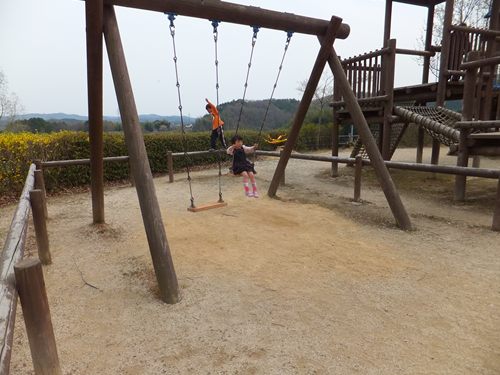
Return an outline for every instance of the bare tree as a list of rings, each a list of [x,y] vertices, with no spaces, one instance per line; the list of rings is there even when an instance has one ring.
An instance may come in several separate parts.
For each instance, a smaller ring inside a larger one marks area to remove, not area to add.
[[[315,110],[319,110],[318,129],[317,136],[316,149],[319,149],[321,129],[321,123],[322,119],[323,111],[328,104],[332,101],[333,93],[333,75],[327,71],[325,71],[322,76],[316,90],[314,94],[314,99],[311,103],[311,107]],[[300,82],[298,87],[296,89],[301,92],[304,92],[308,82],[307,79]]]
[[[452,23],[456,25],[465,25],[478,28],[488,28],[488,19],[484,17],[488,13],[490,9],[491,0],[456,0],[454,4],[453,18]],[[441,4],[435,7],[433,30],[432,33],[433,37],[432,44],[435,45],[440,46],[442,41],[444,24],[445,8],[445,4]],[[431,58],[430,67],[430,71],[435,77],[439,76],[440,59],[440,54],[438,54]],[[417,40],[418,50],[425,50],[425,41],[426,25],[424,25],[422,29],[420,37]],[[423,58],[417,58],[422,65],[423,63]]]
[[[8,117],[8,123],[13,123],[18,115],[24,113],[25,109],[16,93],[12,92],[9,93],[8,82],[7,78],[3,71],[0,68],[0,121],[4,117]]]

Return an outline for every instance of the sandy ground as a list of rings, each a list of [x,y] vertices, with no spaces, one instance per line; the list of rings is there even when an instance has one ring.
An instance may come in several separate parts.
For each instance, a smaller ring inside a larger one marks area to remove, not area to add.
[[[222,192],[228,207],[196,213],[187,212],[189,191],[185,174],[178,174],[171,185],[166,177],[155,179],[156,190],[183,300],[172,306],[159,300],[135,188],[126,185],[105,190],[106,226],[92,226],[90,193],[48,198],[49,228],[53,265],[43,267],[57,345],[63,374],[466,374],[500,374],[500,233],[490,231],[497,180],[469,179],[467,202],[453,203],[453,179],[444,175],[432,180],[424,173],[397,171],[391,172],[416,231],[406,232],[396,228],[385,198],[369,168],[363,171],[362,203],[353,203],[353,168],[341,165],[338,179],[330,178],[328,163],[291,160],[287,169],[286,184],[278,189],[278,200],[266,195],[277,162],[276,158],[256,162],[260,199],[244,197],[241,179],[222,176]],[[22,315],[19,307],[12,353],[11,374],[34,374]],[[215,170],[192,173],[195,204],[205,204],[218,200],[218,178]],[[1,208],[0,239],[4,240],[15,206]],[[394,160],[415,161],[415,150],[397,150]],[[481,167],[500,168],[500,160],[484,159]],[[37,255],[31,229],[27,256]],[[457,159],[445,156],[444,147],[440,163],[454,165]],[[430,150],[426,150],[424,163],[430,159]]]

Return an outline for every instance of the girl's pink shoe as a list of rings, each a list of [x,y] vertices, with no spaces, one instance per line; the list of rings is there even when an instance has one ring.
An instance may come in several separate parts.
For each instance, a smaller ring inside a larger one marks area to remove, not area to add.
[[[260,197],[258,195],[258,191],[256,190],[253,191],[253,196],[256,198]]]
[[[246,191],[246,196],[248,197],[252,197],[255,195],[250,191]]]

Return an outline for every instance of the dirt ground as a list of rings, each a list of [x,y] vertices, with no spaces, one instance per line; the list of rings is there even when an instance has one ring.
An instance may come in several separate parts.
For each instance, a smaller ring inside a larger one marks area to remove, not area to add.
[[[497,181],[469,178],[467,202],[453,203],[453,177],[441,175],[432,180],[426,172],[390,171],[416,231],[402,231],[394,226],[394,219],[372,171],[364,168],[360,203],[353,203],[353,168],[340,165],[338,179],[329,177],[329,163],[291,160],[286,171],[286,185],[279,187],[277,200],[266,196],[278,159],[264,159],[257,162],[259,199],[245,197],[241,179],[222,176],[222,193],[228,207],[196,213],[188,212],[189,190],[185,174],[175,174],[176,181],[170,185],[166,176],[154,180],[172,256],[183,297],[177,305],[165,305],[158,297],[152,265],[135,188],[128,185],[112,187],[105,191],[106,226],[93,226],[90,193],[48,197],[49,229],[53,264],[43,268],[61,366],[63,374],[405,374],[500,374],[500,233],[490,231]],[[34,374],[22,314],[19,307],[12,353],[11,374]],[[193,195],[198,206],[218,200],[218,178],[215,170],[192,173]],[[15,206],[0,208],[0,238],[3,244]],[[415,149],[397,150],[393,160],[414,162]],[[500,168],[500,159],[482,159],[482,168]],[[455,165],[457,158],[446,156],[446,148],[442,148],[441,164]],[[31,229],[27,256],[37,255]],[[431,152],[425,149],[424,162],[429,162]]]

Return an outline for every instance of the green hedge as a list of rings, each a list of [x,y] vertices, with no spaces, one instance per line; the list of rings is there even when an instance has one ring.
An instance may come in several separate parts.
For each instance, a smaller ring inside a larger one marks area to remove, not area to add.
[[[22,133],[15,134],[5,133],[0,133],[0,195],[19,195],[22,190],[29,166],[35,160],[49,161],[57,160],[90,159],[89,133],[63,131],[58,133],[44,134]],[[184,152],[184,141],[181,133],[157,133],[143,135],[152,173],[163,173],[168,172],[167,150],[176,153]],[[48,192],[56,192],[66,188],[91,184],[89,164],[76,166],[52,167],[44,169],[45,184]],[[123,133],[103,133],[103,153],[104,157],[124,156],[128,155]],[[116,162],[114,163],[104,163],[104,181],[113,181],[130,179],[129,162]],[[275,130],[263,133],[259,140],[257,132],[244,130],[239,132],[243,136],[244,144],[251,145],[258,142],[260,150],[274,151],[276,146],[263,141],[261,137],[270,136],[275,139],[285,131]],[[210,149],[210,132],[186,133],[185,141],[188,152]],[[200,165],[218,163],[217,153],[205,156],[189,157],[189,165]],[[179,171],[186,167],[186,158],[177,156],[174,160],[174,170]],[[229,131],[225,133],[228,144],[235,131]],[[229,161],[231,156],[224,154],[223,161]]]

